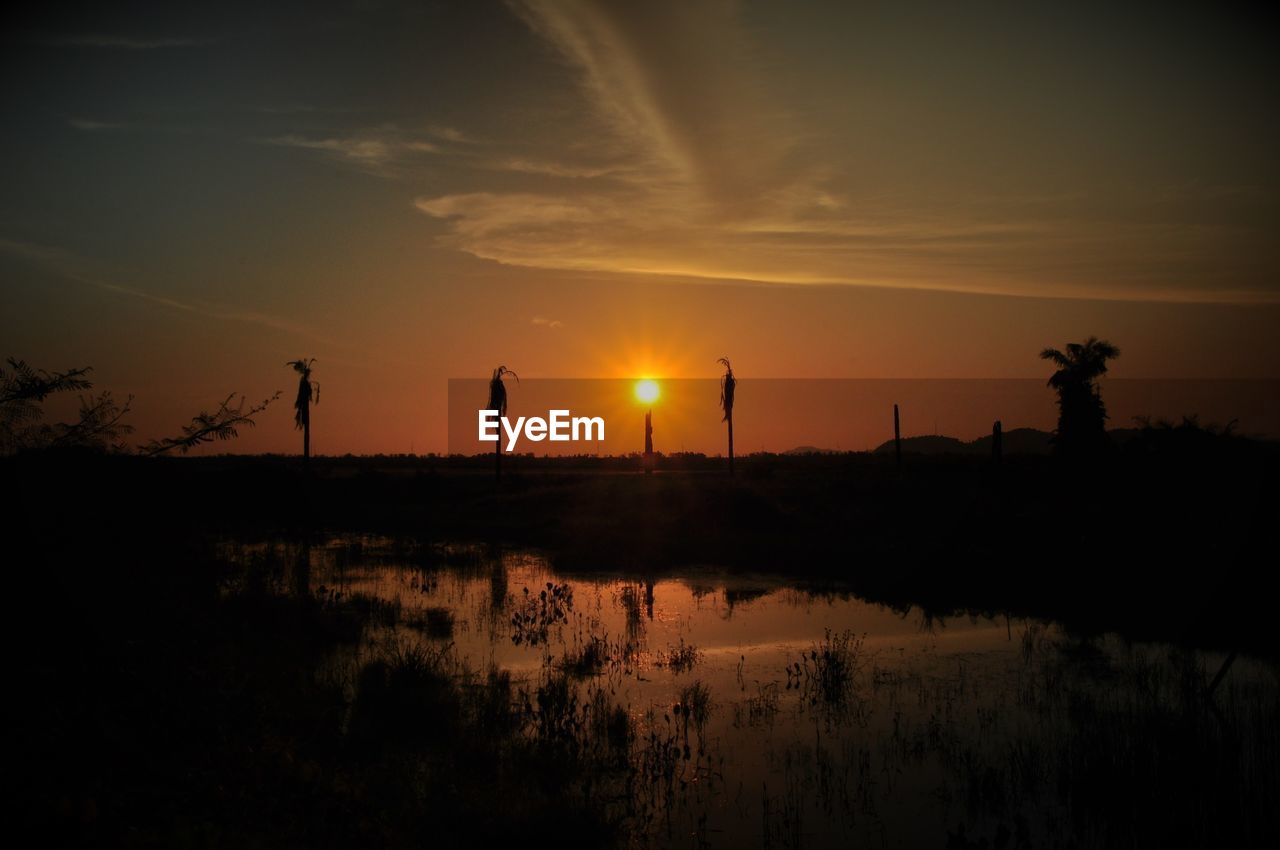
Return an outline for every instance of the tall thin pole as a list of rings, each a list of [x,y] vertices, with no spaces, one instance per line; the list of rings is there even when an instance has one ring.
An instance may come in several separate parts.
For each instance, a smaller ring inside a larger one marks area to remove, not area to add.
[[[896,464],[901,467],[901,446],[900,427],[899,406],[895,403],[893,407],[894,417],[894,432],[895,454]]]
[[[648,474],[652,473],[653,462],[652,421],[652,411],[651,409],[646,412],[645,419],[645,444],[644,461],[645,473]]]
[[[733,476],[734,472],[734,447],[733,422],[731,414],[728,418],[728,461],[730,475]]]

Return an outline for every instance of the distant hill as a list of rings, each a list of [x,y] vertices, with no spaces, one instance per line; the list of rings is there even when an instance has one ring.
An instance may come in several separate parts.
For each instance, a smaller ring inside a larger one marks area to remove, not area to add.
[[[903,453],[924,454],[973,454],[974,450],[971,445],[953,437],[934,435],[906,437],[901,440]],[[894,440],[888,440],[875,449],[875,453],[892,453],[895,449]]]
[[[902,450],[904,454],[934,455],[990,455],[992,438],[988,435],[969,441],[942,435],[922,435],[902,438]],[[1015,428],[1004,432],[1002,436],[1003,452],[1007,455],[1049,455],[1052,451],[1052,433],[1034,428]],[[1122,445],[1141,433],[1138,428],[1119,428],[1108,430],[1108,434],[1116,445]],[[807,445],[799,446],[782,453],[788,455],[838,454],[839,450],[827,449]],[[894,441],[889,439],[872,450],[880,454],[894,452]]]
[[[1002,437],[1003,453],[1008,454],[1049,454],[1052,450],[1050,433],[1032,428],[1016,428],[1003,433]],[[969,443],[976,453],[990,454],[992,440],[991,436],[985,436]]]
[[[907,437],[902,440],[903,453],[934,455],[956,454],[963,455],[990,455],[992,439],[989,435],[968,442],[952,437],[937,435]],[[1051,450],[1051,433],[1031,428],[1016,428],[1002,433],[1003,450],[1004,454],[1048,454]],[[873,450],[877,453],[892,453],[894,449],[894,440],[887,440]]]

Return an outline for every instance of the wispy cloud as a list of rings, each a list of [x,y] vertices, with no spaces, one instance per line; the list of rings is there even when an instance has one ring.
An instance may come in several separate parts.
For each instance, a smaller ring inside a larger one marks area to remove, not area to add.
[[[572,179],[591,179],[621,175],[625,170],[615,167],[584,165],[532,159],[517,156],[487,161],[486,166],[495,170]]]
[[[396,174],[404,167],[425,156],[442,153],[442,147],[430,139],[392,127],[360,131],[346,135],[310,136],[291,134],[272,137],[260,140],[265,144],[311,151],[371,173],[382,175]]]
[[[455,127],[439,125],[432,125],[427,128],[426,132],[431,135],[445,141],[457,144],[474,144],[477,140]]]
[[[814,135],[770,92],[770,59],[754,44],[730,0],[701,3],[661,0],[638,4],[605,0],[517,0],[512,7],[576,74],[579,95],[598,130],[564,145],[557,158],[514,152],[474,161],[476,168],[539,176],[553,182],[496,192],[494,180],[472,171],[477,190],[418,198],[418,210],[445,223],[442,244],[497,262],[521,266],[796,284],[864,285],[1033,296],[1205,302],[1280,302],[1280,293],[1251,279],[1225,280],[1217,269],[1235,237],[1229,227],[1144,209],[1138,214],[1098,217],[1098,207],[1067,196],[1044,198],[972,192],[943,198],[926,192],[904,200],[850,194],[848,176],[816,164],[832,160],[810,155]]]
[[[161,37],[144,37],[97,33],[81,33],[79,34],[45,35],[34,38],[38,43],[60,47],[129,50],[150,50],[180,48],[202,46],[213,43],[213,39],[165,36]]]
[[[1221,236],[1220,227],[1170,222],[1045,222],[1015,215],[1022,207],[1011,201],[1007,219],[955,214],[924,216],[908,212],[860,218],[810,203],[807,215],[779,201],[781,214],[728,223],[708,223],[703,213],[657,194],[636,191],[569,195],[475,193],[418,199],[417,209],[448,224],[443,244],[504,264],[538,268],[635,273],[676,277],[783,284],[839,284],[1040,297],[1202,303],[1278,303],[1280,293],[1222,282],[1212,288],[1177,285],[1175,273],[1201,263]],[[1165,245],[1159,257],[1129,249],[1130,245]]]
[[[336,344],[302,324],[270,314],[240,307],[204,301],[188,301],[147,291],[136,287],[118,283],[100,274],[88,260],[64,249],[0,237],[0,252],[21,258],[65,279],[111,293],[211,319],[252,324],[330,345]]]
[[[555,319],[551,319],[540,316],[536,316],[532,318],[531,323],[536,326],[546,327],[552,329],[559,329],[564,326],[562,321]]]
[[[728,214],[795,179],[788,164],[799,138],[795,124],[770,95],[765,71],[737,16],[736,2],[687,3],[680,0],[655,0],[644,4],[526,0],[515,5],[520,15],[578,71],[591,108],[613,128],[619,140],[631,140],[635,155],[656,177],[669,176]]]

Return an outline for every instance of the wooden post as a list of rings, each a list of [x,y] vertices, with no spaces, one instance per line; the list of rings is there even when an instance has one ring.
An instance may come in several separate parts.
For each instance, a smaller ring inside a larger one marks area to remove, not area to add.
[[[652,413],[651,409],[645,414],[645,435],[644,468],[646,474],[650,474],[653,468]]]
[[[728,464],[731,477],[734,475],[734,447],[733,422],[731,414],[728,419]]]
[[[899,412],[899,406],[895,403],[893,408],[894,414],[894,432],[895,454],[896,463],[900,468],[902,459],[901,452],[900,421]]]

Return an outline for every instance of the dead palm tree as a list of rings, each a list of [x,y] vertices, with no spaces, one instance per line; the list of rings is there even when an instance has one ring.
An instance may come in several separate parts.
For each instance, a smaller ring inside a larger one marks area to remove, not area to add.
[[[507,410],[507,392],[503,380],[504,375],[511,375],[519,382],[518,374],[504,366],[500,365],[493,372],[489,387],[489,393],[487,409],[497,411],[499,417],[505,417]],[[501,433],[499,433],[499,438],[495,445],[495,480],[500,480],[502,448]]]
[[[723,364],[726,370],[721,379],[720,405],[725,413],[721,421],[727,423],[728,431],[728,456],[729,470],[731,477],[734,472],[733,410],[735,397],[736,381],[728,358],[723,357],[718,359],[717,363]]]
[[[1120,356],[1120,350],[1108,341],[1091,336],[1085,342],[1068,344],[1065,351],[1049,348],[1042,351],[1040,357],[1053,363],[1058,369],[1047,382],[1058,394],[1059,416],[1055,440],[1055,449],[1064,454],[1080,454],[1096,449],[1105,442],[1105,422],[1107,415],[1095,380],[1108,372],[1107,361]]]
[[[304,460],[309,461],[310,453],[310,410],[313,403],[318,404],[320,385],[311,379],[312,366],[316,358],[308,358],[288,362],[286,366],[290,366],[300,375],[297,395],[295,401],[295,428],[303,430],[304,450]]]

